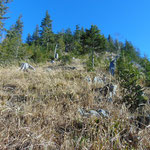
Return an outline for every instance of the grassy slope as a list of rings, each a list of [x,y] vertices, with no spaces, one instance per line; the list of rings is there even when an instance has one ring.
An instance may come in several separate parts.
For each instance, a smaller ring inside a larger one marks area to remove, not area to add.
[[[46,69],[48,65],[37,67],[36,72],[30,71],[28,73],[19,71],[18,67],[0,68],[0,115],[1,113],[0,122],[0,149],[46,149],[79,150],[97,150],[102,149],[106,150],[115,149],[150,149],[150,128],[137,129],[134,123],[130,119],[130,114],[125,107],[115,103],[109,103],[105,101],[100,102],[95,99],[96,94],[92,89],[96,87],[102,87],[103,85],[88,84],[85,80],[86,75],[92,78],[96,75],[102,76],[106,75],[109,83],[110,77],[105,71],[98,71],[94,73],[88,73],[84,71],[82,66],[79,65],[79,70],[71,70],[66,67],[63,70],[61,66],[56,65],[53,70]],[[83,108],[87,110],[93,109],[96,110],[100,108],[107,110],[110,114],[109,118],[82,117],[78,112],[78,108]],[[118,88],[117,95],[114,99],[116,102],[121,96]],[[114,82],[116,82],[114,78]]]

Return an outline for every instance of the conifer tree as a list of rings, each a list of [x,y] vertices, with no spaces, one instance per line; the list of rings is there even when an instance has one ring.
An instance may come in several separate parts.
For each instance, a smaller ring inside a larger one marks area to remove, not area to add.
[[[104,35],[103,37],[100,33],[100,31],[96,25],[92,25],[90,29],[86,29],[85,33],[83,34],[81,38],[82,40],[83,45],[87,51],[92,51],[89,49],[93,49],[98,52],[102,52],[104,49],[104,44],[106,44],[102,42],[102,41],[104,37]]]
[[[3,45],[5,45],[6,50],[7,49],[6,51],[8,54],[11,60],[12,59],[18,59],[22,54],[21,55],[22,51],[21,49],[22,47],[22,38],[23,26],[23,22],[21,20],[22,16],[20,15],[15,24],[11,26],[10,30],[7,31],[6,39],[4,40]]]
[[[115,47],[113,39],[109,33],[107,40],[108,42],[108,47],[107,48],[109,52],[114,52],[115,51]]]
[[[81,42],[80,38],[81,40],[82,31],[80,29],[79,25],[76,25],[76,29],[75,29],[74,33],[73,37],[74,35],[73,47],[73,51],[75,55],[80,55],[82,53],[83,49],[82,48]]]
[[[15,31],[18,37],[21,36],[22,36],[23,30],[23,22],[21,21],[22,15],[20,15],[17,20],[15,26]]]
[[[76,25],[76,29],[74,33],[74,40],[78,42],[80,42],[80,38],[81,34],[80,31],[81,33],[79,25]]]
[[[35,31],[34,31],[32,36],[32,40],[35,44],[36,45],[40,44],[39,43],[40,38],[39,31],[39,25],[36,25],[36,27]]]
[[[9,3],[13,0],[0,0],[0,36],[1,34],[4,29],[4,20],[10,18],[5,16],[7,14],[8,8],[8,3]]]
[[[125,56],[125,51],[122,51],[118,60],[117,61],[117,69],[118,77],[120,84],[120,85],[122,88],[123,100],[122,98],[121,102],[126,104],[126,105],[132,113],[133,112],[134,112],[139,108],[146,102],[143,96],[143,87],[139,84],[138,80],[140,79],[140,74],[139,70],[135,67],[133,65],[130,60],[132,59],[130,58]]]
[[[86,29],[86,31],[82,36],[81,38],[83,46],[84,46],[84,51],[85,49],[87,53],[88,52],[92,53],[92,67],[94,67],[94,53],[95,51],[101,53],[99,52],[103,52],[105,49],[105,40],[104,35],[103,37],[100,33],[100,31],[96,25],[92,25],[90,29]]]
[[[56,41],[58,45],[58,48],[61,53],[65,51],[65,46],[64,37],[64,33],[60,32],[61,33],[58,33],[56,37]]]
[[[141,65],[144,69],[144,71],[143,71],[145,75],[145,85],[148,87],[150,87],[150,62],[148,58],[146,57],[148,56],[144,56],[144,58],[141,58],[141,64],[140,62]]]
[[[126,40],[125,42],[124,51],[125,49],[125,54],[128,58],[129,56],[131,60],[137,62],[139,61],[139,56],[140,58],[138,51],[136,51],[136,50],[132,44],[132,43]]]
[[[67,52],[71,51],[73,48],[73,36],[72,32],[70,28],[69,28],[65,31],[64,35],[64,39],[66,47],[65,49],[66,51]]]
[[[42,44],[46,49],[48,52],[49,50],[54,48],[53,45],[54,47],[53,43],[54,45],[54,35],[52,31],[52,19],[51,21],[50,16],[48,12],[49,11],[46,11],[46,15],[42,21],[41,24],[41,29],[40,33],[41,37],[41,42]]]
[[[32,43],[32,37],[30,33],[28,33],[28,35],[26,39],[26,43],[29,45],[33,44]]]

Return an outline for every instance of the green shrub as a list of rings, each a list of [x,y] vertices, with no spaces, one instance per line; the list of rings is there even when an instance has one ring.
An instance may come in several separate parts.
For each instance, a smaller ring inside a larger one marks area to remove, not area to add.
[[[94,67],[93,66],[92,61],[92,56],[90,56],[88,60],[87,58],[86,64],[87,68],[87,71],[94,71],[95,69],[94,68],[95,67],[97,66],[97,60],[95,56],[94,57]]]
[[[65,64],[70,64],[72,60],[72,57],[69,55],[65,55],[61,57],[62,63]]]
[[[140,73],[137,68],[135,68],[129,59],[130,58],[124,57],[123,56],[125,55],[122,55],[117,62],[117,71],[119,79],[120,84],[123,90],[122,89],[123,97],[122,102],[126,104],[126,105],[129,109],[132,112],[136,111],[141,105],[142,104],[146,102],[144,97],[143,96],[143,89],[141,85],[139,83],[138,85],[139,76],[140,78]]]

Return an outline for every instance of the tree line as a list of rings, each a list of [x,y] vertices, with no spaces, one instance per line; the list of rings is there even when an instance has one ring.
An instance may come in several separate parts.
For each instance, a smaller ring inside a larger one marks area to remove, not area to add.
[[[45,16],[42,20],[41,24],[36,26],[32,34],[29,33],[24,44],[22,41],[23,23],[21,14],[16,21],[16,23],[11,26],[9,30],[6,30],[6,35],[5,39],[1,42],[0,49],[1,47],[0,57],[2,61],[25,60],[29,59],[37,63],[40,62],[47,61],[53,58],[54,54],[53,54],[57,45],[57,51],[60,57],[65,55],[65,53],[69,53],[73,54],[77,56],[81,55],[90,54],[90,52],[93,60],[95,53],[101,54],[107,51],[117,53],[119,50],[124,49],[134,56],[134,59],[137,59],[139,54],[137,52],[130,42],[126,41],[125,44],[116,40],[114,41],[110,34],[107,39],[101,32],[99,28],[95,25],[91,25],[90,29],[84,29],[84,27],[79,27],[79,25],[76,25],[76,29],[72,32],[70,28],[61,31],[57,33],[53,33],[52,20],[47,10]],[[3,27],[4,25],[3,20],[9,18],[4,16],[6,15],[8,9],[7,4],[11,2],[10,0],[0,0],[0,5],[1,9],[0,16],[0,25],[1,33],[4,29]]]

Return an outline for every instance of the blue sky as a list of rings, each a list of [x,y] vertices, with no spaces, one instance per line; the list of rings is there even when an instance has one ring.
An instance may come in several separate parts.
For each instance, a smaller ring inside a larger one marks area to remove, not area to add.
[[[56,33],[64,29],[70,28],[75,31],[75,25],[79,25],[80,27],[89,28],[92,24],[98,26],[102,33],[107,37],[109,33],[114,38],[118,38],[119,40],[124,42],[126,40],[131,41],[134,46],[140,49],[142,55],[146,54],[150,59],[150,0],[15,0],[8,6],[10,7],[8,16],[12,17],[4,23],[7,29],[13,24],[14,24],[20,14],[23,16],[22,20],[24,23],[23,39],[25,40],[28,33],[32,34],[35,29],[37,23],[40,26],[42,20],[45,16],[46,9],[48,10],[52,20],[53,30]]]

